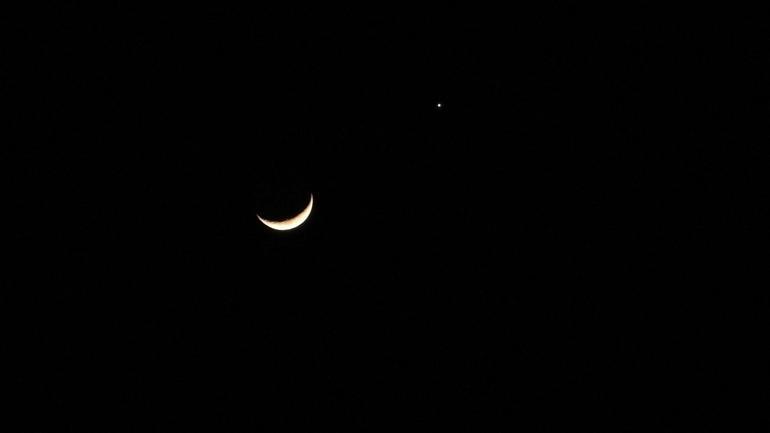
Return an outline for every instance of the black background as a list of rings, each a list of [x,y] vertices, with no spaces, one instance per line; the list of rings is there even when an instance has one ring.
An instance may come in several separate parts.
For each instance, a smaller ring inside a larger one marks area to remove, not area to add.
[[[179,9],[67,4],[54,9],[5,12],[2,77],[10,190],[5,200],[11,218],[4,235],[12,253],[6,264],[4,359],[11,360],[5,381],[24,431],[176,431],[193,428],[221,431],[356,431],[397,428],[562,431],[565,427],[684,431],[719,420],[736,422],[723,400],[738,400],[745,415],[764,404],[738,388],[763,389],[753,367],[766,366],[753,336],[768,301],[753,278],[766,264],[768,200],[757,187],[767,166],[767,35],[758,17],[645,9],[589,10],[579,6],[482,11],[447,5],[426,10],[301,9],[189,5]],[[316,200],[310,220],[292,232],[274,232],[256,222],[255,213],[278,219],[303,208],[311,192]]]

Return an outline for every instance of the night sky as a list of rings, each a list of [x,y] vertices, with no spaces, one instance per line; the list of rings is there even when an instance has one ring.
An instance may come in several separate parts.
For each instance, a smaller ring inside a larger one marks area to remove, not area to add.
[[[651,8],[591,11],[581,6],[481,11],[453,5],[422,10],[297,8],[290,10],[219,4],[144,9],[125,3],[120,6],[67,4],[52,9],[15,11],[2,15],[2,98],[10,113],[2,121],[8,146],[5,243],[13,254],[5,261],[3,359],[12,361],[2,376],[15,404],[8,408],[25,432],[316,431],[437,431],[452,427],[467,431],[690,431],[729,418],[719,401],[732,394],[749,412],[764,400],[741,399],[740,384],[762,382],[748,370],[767,364],[749,333],[767,313],[768,295],[751,291],[752,273],[766,267],[769,201],[755,190],[768,168],[768,37],[760,19],[703,17]],[[308,222],[289,232],[271,231],[255,219],[289,217],[304,207],[311,193],[316,201]],[[728,352],[743,367],[735,369],[718,360]]]

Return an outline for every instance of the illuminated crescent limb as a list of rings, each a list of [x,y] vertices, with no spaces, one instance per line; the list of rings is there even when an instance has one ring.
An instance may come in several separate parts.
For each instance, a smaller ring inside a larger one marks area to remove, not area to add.
[[[312,210],[313,204],[313,196],[311,193],[309,203],[303,211],[291,218],[281,221],[273,221],[264,219],[257,214],[257,218],[268,227],[275,230],[284,231],[293,229],[304,223],[308,218]]]

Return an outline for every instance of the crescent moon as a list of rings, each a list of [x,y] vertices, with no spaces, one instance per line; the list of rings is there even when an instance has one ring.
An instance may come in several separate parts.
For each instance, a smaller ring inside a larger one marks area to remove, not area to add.
[[[309,204],[300,213],[293,217],[282,221],[273,221],[264,219],[257,214],[257,218],[268,227],[275,230],[284,231],[293,229],[304,223],[308,218],[311,212],[313,205],[313,197],[311,193]]]

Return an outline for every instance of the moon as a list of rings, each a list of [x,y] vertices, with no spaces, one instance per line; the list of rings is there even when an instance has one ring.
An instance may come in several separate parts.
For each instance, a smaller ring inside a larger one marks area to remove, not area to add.
[[[288,219],[280,221],[265,220],[257,214],[258,219],[269,228],[280,231],[284,231],[293,229],[304,223],[308,218],[311,212],[313,205],[313,196],[311,193],[309,204],[297,215]]]

